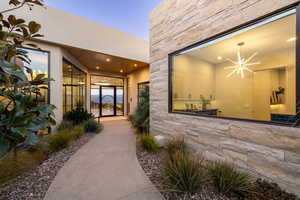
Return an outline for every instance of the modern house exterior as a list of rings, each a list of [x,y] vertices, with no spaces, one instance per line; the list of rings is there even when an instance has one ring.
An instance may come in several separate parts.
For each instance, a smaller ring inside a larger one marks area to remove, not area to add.
[[[64,113],[80,106],[93,113],[96,117],[117,116],[127,115],[133,112],[137,105],[138,97],[138,86],[149,83],[149,45],[148,41],[113,29],[105,26],[94,23],[80,17],[66,13],[51,7],[34,7],[30,12],[28,7],[25,7],[16,11],[15,15],[29,21],[34,20],[42,25],[41,34],[45,36],[39,40],[31,41],[36,44],[41,50],[26,49],[32,62],[29,67],[33,69],[34,75],[42,73],[54,79],[48,87],[42,91],[43,96],[38,99],[40,103],[50,103],[56,106],[55,114],[58,124],[62,119]],[[1,1],[0,5],[3,9],[8,6],[6,1]]]
[[[300,195],[300,129],[296,127],[299,118],[300,86],[300,13],[299,0],[165,0],[150,14],[150,43],[142,39],[55,9],[50,7],[45,8],[35,7],[30,13],[26,7],[16,11],[16,15],[27,20],[34,20],[42,25],[43,39],[34,41],[42,50],[27,49],[32,62],[29,67],[33,69],[35,75],[42,73],[55,80],[44,90],[39,102],[54,104],[57,108],[55,112],[57,122],[61,122],[64,113],[80,105],[97,117],[118,116],[128,115],[133,112],[137,105],[140,91],[150,83],[150,127],[152,133],[170,136],[184,136],[194,151],[213,161],[224,161],[232,163],[240,168],[256,175],[276,182],[289,191]],[[0,7],[7,7],[6,2],[2,1]]]
[[[164,0],[150,15],[150,125],[152,133],[173,136],[184,136],[195,152],[201,154],[209,160],[230,162],[253,174],[276,182],[289,191],[300,195],[300,129],[296,127],[299,118],[300,82],[299,74],[300,64],[300,17],[299,1],[293,0],[192,0]]]

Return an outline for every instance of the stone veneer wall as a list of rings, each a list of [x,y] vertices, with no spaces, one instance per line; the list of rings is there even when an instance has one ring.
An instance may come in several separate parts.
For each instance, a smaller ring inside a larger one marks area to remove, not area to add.
[[[207,158],[213,160],[225,160],[236,164],[241,168],[246,169],[257,175],[273,180],[289,191],[300,195],[300,129],[229,120],[217,119],[168,113],[168,54],[182,48],[215,35],[252,20],[276,10],[297,2],[296,0],[165,0],[151,13],[150,20],[151,25],[150,40],[151,45],[150,54],[150,77],[151,83],[150,88],[150,106],[151,130],[155,133],[159,133],[171,135],[185,135],[189,142],[197,152],[201,153]]]

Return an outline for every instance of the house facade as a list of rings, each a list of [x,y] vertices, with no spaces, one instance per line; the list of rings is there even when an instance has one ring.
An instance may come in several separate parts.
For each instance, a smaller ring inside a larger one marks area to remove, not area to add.
[[[150,123],[151,131],[155,134],[162,134],[170,136],[184,136],[194,151],[213,161],[223,161],[231,163],[257,176],[277,182],[288,191],[300,194],[300,129],[296,127],[299,119],[300,81],[299,75],[300,63],[300,42],[299,38],[300,30],[300,12],[299,1],[293,0],[218,0],[214,1],[206,0],[164,0],[150,15]]]
[[[137,105],[138,99],[138,86],[148,84],[149,80],[149,46],[148,41],[142,39],[87,20],[51,7],[35,7],[30,11],[27,7],[17,10],[14,14],[19,18],[23,18],[27,21],[34,20],[42,25],[41,34],[45,36],[39,40],[29,41],[36,44],[41,50],[27,49],[28,55],[32,62],[29,66],[33,71],[34,76],[42,73],[49,77],[54,79],[47,88],[42,91],[42,97],[36,97],[40,103],[50,103],[56,106],[55,112],[56,120],[59,123],[63,118],[63,114],[79,106],[93,113],[96,117],[119,116],[125,116],[133,112]],[[3,8],[8,7],[7,1],[1,1],[0,6]]]

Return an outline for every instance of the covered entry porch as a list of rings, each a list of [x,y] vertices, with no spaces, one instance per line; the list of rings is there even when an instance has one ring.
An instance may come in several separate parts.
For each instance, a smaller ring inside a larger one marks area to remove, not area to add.
[[[134,111],[138,101],[139,87],[141,84],[149,81],[149,65],[144,62],[138,61],[86,50],[72,47],[64,47],[67,53],[63,58],[63,111],[64,113],[74,109],[79,106],[81,106],[89,112],[93,113],[96,118],[101,118],[126,116]]]

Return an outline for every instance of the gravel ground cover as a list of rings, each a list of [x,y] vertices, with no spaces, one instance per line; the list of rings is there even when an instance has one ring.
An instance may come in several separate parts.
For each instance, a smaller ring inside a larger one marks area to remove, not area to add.
[[[224,195],[219,193],[212,185],[208,184],[204,185],[201,190],[192,195],[188,194],[181,193],[164,189],[163,184],[164,181],[162,176],[161,171],[163,165],[164,151],[153,152],[151,153],[141,149],[137,145],[137,157],[141,166],[149,178],[152,182],[159,190],[165,199],[166,200],[237,200],[240,198],[234,197],[228,197]],[[279,187],[276,183],[272,183],[259,179],[257,179],[253,184],[254,192],[245,197],[244,200],[300,200],[294,195],[286,192]]]
[[[137,157],[142,167],[146,174],[155,186],[159,189],[165,200],[238,200],[235,198],[229,198],[223,195],[218,193],[212,186],[208,184],[203,186],[201,190],[196,193],[192,195],[176,192],[163,189],[163,178],[161,174],[161,168],[162,168],[164,152],[160,151],[155,153],[151,153],[144,151],[140,148],[137,148]]]
[[[75,153],[95,135],[92,134],[84,134],[81,138],[77,140],[73,143],[67,148],[60,151],[52,154],[40,165],[36,168],[12,180],[0,185],[0,200],[42,200],[44,197],[51,183],[55,177],[58,172],[69,159]]]

